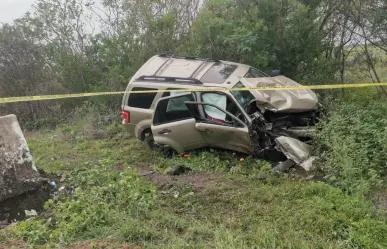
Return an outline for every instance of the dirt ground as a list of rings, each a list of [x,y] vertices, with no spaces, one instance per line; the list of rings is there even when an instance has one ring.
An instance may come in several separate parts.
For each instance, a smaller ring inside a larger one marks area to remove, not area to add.
[[[175,175],[161,174],[153,171],[149,168],[145,166],[138,166],[136,169],[141,176],[155,184],[159,189],[166,190],[170,189],[174,187],[191,187],[195,192],[199,192],[205,188],[210,188],[227,181],[223,174],[211,173],[195,173],[191,172],[185,173],[179,175]]]
[[[96,249],[94,248],[103,249],[140,249],[143,248],[135,245],[131,245],[127,243],[120,244],[112,243],[111,243],[107,241],[84,241],[86,242],[76,243],[72,244],[65,248],[72,249]]]

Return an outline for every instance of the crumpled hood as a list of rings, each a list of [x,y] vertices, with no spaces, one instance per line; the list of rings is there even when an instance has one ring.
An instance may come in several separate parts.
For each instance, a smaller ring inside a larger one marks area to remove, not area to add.
[[[294,113],[317,110],[318,106],[318,99],[316,95],[313,91],[301,89],[302,90],[290,90],[284,89],[286,90],[258,91],[251,91],[256,98],[258,107],[263,110],[269,110],[275,112],[288,112]],[[270,87],[293,86],[301,86],[300,84],[284,76],[278,76],[274,77],[250,78],[243,78],[243,83],[248,87]]]

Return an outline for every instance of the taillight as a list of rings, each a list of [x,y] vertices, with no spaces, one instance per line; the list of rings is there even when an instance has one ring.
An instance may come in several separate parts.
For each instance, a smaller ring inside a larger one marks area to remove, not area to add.
[[[130,112],[124,110],[123,109],[121,114],[122,114],[123,123],[125,124],[129,124],[130,122]]]

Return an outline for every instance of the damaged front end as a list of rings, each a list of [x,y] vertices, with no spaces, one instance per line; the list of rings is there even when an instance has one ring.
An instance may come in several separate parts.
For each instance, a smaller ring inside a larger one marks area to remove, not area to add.
[[[312,148],[311,144],[313,135],[315,130],[315,126],[318,122],[321,114],[321,108],[318,102],[317,96],[310,90],[288,90],[269,91],[252,91],[251,93],[254,97],[245,108],[252,121],[249,127],[249,133],[252,143],[253,156],[266,159],[270,161],[282,163],[288,161],[287,165],[297,164],[302,167],[307,171],[311,170],[315,157],[312,156]],[[250,87],[263,86],[273,86],[277,87],[289,85],[294,86],[300,84],[282,76],[281,77],[253,79],[246,80],[244,84]]]
[[[253,156],[275,162],[282,162],[289,160],[302,167],[307,171],[311,170],[315,159],[312,155],[312,149],[311,142],[314,128],[309,126],[302,127],[292,127],[290,122],[277,122],[272,123],[268,122],[262,114],[258,112],[251,115],[252,121],[249,127],[249,133],[252,144],[252,152]]]

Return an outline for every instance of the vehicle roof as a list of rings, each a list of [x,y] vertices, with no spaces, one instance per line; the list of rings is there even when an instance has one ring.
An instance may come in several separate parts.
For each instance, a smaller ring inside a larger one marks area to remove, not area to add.
[[[250,67],[250,66],[243,64],[232,62],[208,58],[204,58],[188,56],[178,56],[167,54],[162,54],[160,55],[156,55],[149,59],[137,72],[133,78],[132,82],[141,76],[149,76],[153,75],[158,76],[171,76],[183,78],[188,78],[201,79],[204,74],[216,63],[222,63],[230,65],[238,65],[237,69],[232,74],[229,78],[242,77],[246,74]],[[222,84],[216,83],[204,83],[207,85],[211,85],[213,84],[218,86]],[[232,80],[234,84],[236,80]]]

